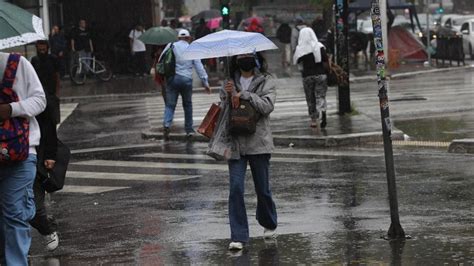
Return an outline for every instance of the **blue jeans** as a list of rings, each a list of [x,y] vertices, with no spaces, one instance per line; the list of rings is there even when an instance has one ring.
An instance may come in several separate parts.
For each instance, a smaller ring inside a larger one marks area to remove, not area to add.
[[[243,156],[238,160],[229,160],[228,162],[230,177],[229,212],[229,218],[231,230],[231,241],[247,243],[249,239],[249,230],[246,209],[244,199],[244,184],[247,166],[249,162],[257,196],[257,203],[256,218],[260,225],[268,229],[276,229],[277,225],[277,216],[275,204],[273,200],[269,184],[269,169],[271,154],[260,154],[258,155],[251,155]]]
[[[8,265],[28,265],[27,257],[31,242],[31,238],[29,221],[35,216],[35,206],[33,190],[33,184],[36,173],[36,165],[37,159],[36,155],[30,154],[27,160],[8,166],[1,166],[0,177],[0,210],[2,214],[0,221],[0,263]]]
[[[194,132],[193,125],[192,93],[192,79],[178,75],[176,75],[169,79],[167,83],[166,90],[166,98],[164,119],[163,123],[164,127],[170,128],[172,124],[173,119],[175,110],[179,95],[181,95],[182,99],[182,103],[185,115],[185,129],[186,133]]]

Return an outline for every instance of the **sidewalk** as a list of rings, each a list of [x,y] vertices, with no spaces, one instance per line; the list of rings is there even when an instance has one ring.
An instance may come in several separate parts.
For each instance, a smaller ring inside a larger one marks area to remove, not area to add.
[[[284,70],[279,68],[279,62],[274,62],[279,57],[270,54],[269,66],[280,70],[273,75],[278,79],[278,102],[275,111],[272,115],[272,123],[274,134],[275,144],[279,146],[292,146],[325,147],[351,145],[356,146],[366,143],[380,142],[382,138],[380,122],[375,116],[375,120],[363,114],[340,116],[336,114],[337,102],[330,102],[328,117],[328,125],[326,129],[318,131],[309,127],[309,122],[306,110],[306,104],[301,87],[301,78],[295,69]],[[150,112],[151,120],[157,122],[143,132],[142,136],[147,139],[162,140],[161,124],[162,118],[156,116],[162,113],[163,104],[160,93],[151,77],[139,78],[128,76],[119,76],[108,82],[100,82],[93,79],[87,81],[86,85],[82,86],[71,85],[69,80],[65,81],[61,93],[63,102],[77,102],[120,99],[153,99],[158,102],[154,110]],[[472,67],[470,65],[458,67],[436,68],[425,67],[419,64],[400,65],[398,70],[392,72],[391,79],[403,78],[413,75],[420,75],[428,73],[454,71]],[[203,88],[195,88],[194,100],[200,105],[199,109],[194,106],[195,114],[194,124],[198,127],[211,103],[217,100],[205,97],[199,102],[198,98],[202,97]],[[351,82],[360,82],[375,81],[376,77],[374,71],[359,71],[351,75]],[[394,129],[392,137],[393,140],[402,140],[404,135],[400,130]],[[171,140],[182,141],[186,139],[184,133],[175,133],[171,135]],[[218,89],[219,78],[211,74],[210,78],[214,83],[213,92]],[[335,90],[330,88],[327,99],[336,99]],[[180,127],[181,122],[176,122],[174,132],[185,132]],[[204,136],[196,135],[193,141],[208,141]],[[298,108],[298,112],[294,113],[292,108]],[[178,105],[177,112],[182,108]]]
[[[271,123],[274,141],[277,146],[312,147],[358,146],[364,143],[382,142],[381,122],[359,113],[349,114],[341,116],[337,114],[336,90],[332,89],[328,90],[328,123],[326,129],[316,129],[309,126],[310,121],[307,111],[307,106],[300,78],[286,79],[277,79],[277,100],[274,111],[271,115]],[[162,124],[163,118],[163,101],[160,96],[147,99],[147,107],[150,124],[150,128],[142,133],[143,138],[148,139],[163,140]],[[194,128],[198,127],[212,102],[218,101],[218,95],[195,94],[193,100]],[[182,107],[178,104],[170,137],[170,141],[187,141],[183,126],[184,116]],[[394,128],[392,136],[392,140],[402,140],[404,136],[403,132]],[[208,138],[197,134],[191,138],[194,141],[208,142]]]

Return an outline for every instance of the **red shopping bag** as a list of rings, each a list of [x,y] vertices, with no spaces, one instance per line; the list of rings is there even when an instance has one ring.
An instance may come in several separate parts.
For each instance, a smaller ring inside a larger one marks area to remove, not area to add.
[[[219,115],[221,109],[217,103],[213,103],[210,108],[206,115],[201,124],[197,130],[197,132],[209,138],[211,138],[213,135]]]

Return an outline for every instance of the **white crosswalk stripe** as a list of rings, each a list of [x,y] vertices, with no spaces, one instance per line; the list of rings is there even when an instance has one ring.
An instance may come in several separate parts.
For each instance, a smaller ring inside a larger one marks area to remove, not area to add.
[[[199,175],[176,175],[154,174],[143,174],[121,173],[92,172],[84,171],[85,172],[73,171],[67,171],[67,178],[97,179],[108,180],[116,180],[139,181],[177,181],[198,178],[201,176]]]
[[[225,176],[229,170],[226,162],[218,162],[203,153],[194,154],[186,153],[151,152],[142,153],[125,156],[119,160],[108,160],[98,159],[77,161],[70,164],[70,169],[67,174],[67,183],[62,193],[71,193],[90,194],[103,193],[130,188],[135,184],[145,182],[172,182],[196,179],[203,177],[216,172]],[[276,166],[281,163],[302,164],[316,164],[330,162],[337,158],[331,158],[329,153],[295,152],[288,150],[277,150],[272,157],[271,162]],[[135,146],[103,147],[104,152],[119,153],[125,150],[156,148],[156,146],[149,146],[139,145]],[[74,154],[84,154],[90,152],[99,152],[100,148],[86,150],[81,150],[82,153],[74,152]],[[117,180],[121,182],[120,185],[116,184]],[[94,185],[98,182],[104,185]]]
[[[211,161],[215,161],[214,159],[204,154],[174,154],[154,153],[148,153],[150,154],[136,155],[132,157],[139,158],[157,158],[166,159],[164,158],[171,159],[195,159]],[[272,162],[287,163],[313,163],[330,161],[334,159],[323,159],[301,158],[289,158],[275,157],[273,156],[270,161]]]

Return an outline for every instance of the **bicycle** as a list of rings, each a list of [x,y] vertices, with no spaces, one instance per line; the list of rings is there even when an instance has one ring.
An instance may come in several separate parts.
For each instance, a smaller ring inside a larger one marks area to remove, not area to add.
[[[107,66],[105,62],[96,60],[95,56],[91,57],[78,57],[78,60],[71,65],[70,70],[70,75],[72,82],[78,85],[83,85],[87,77],[87,73],[91,73],[98,77],[101,81],[108,81],[112,78],[113,74],[111,68]]]

